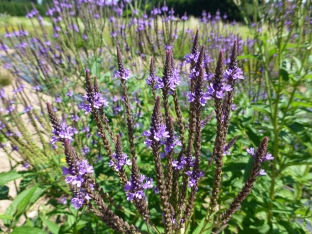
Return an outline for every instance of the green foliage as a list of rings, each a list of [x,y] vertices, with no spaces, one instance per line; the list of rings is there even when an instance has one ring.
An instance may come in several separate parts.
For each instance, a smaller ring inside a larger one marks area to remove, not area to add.
[[[32,7],[31,3],[19,2],[8,2],[0,1],[0,13],[6,13],[10,15],[11,16],[26,16],[27,12],[27,8],[29,11],[34,8]],[[38,10],[41,15],[45,15],[46,9],[45,5],[43,5],[35,4],[36,9]]]
[[[240,66],[244,68],[245,79],[237,89],[235,99],[236,109],[232,114],[227,142],[238,136],[230,155],[225,155],[222,179],[223,186],[220,199],[220,213],[224,212],[244,185],[249,175],[253,160],[245,152],[246,148],[258,146],[263,136],[269,136],[269,151],[275,157],[274,161],[266,166],[267,176],[258,178],[256,185],[239,210],[224,229],[223,233],[308,233],[306,226],[312,222],[311,202],[312,180],[312,159],[311,110],[312,106],[311,37],[308,26],[302,24],[300,17],[292,19],[293,25],[291,31],[282,25],[277,26],[267,18],[259,22],[256,28],[251,27],[248,36],[256,41],[254,46],[242,45],[243,54],[239,56]],[[71,194],[60,169],[65,166],[62,145],[55,151],[51,150],[48,142],[51,134],[46,112],[38,108],[33,114],[44,127],[37,128],[35,132],[28,132],[22,128],[22,139],[29,139],[36,135],[36,141],[18,145],[20,149],[19,153],[23,159],[31,161],[31,168],[24,172],[11,171],[0,174],[0,200],[9,199],[8,182],[22,178],[17,196],[12,202],[6,213],[0,215],[7,228],[12,228],[14,233],[112,233],[95,214],[87,212],[89,210],[76,211],[70,204]],[[90,138],[80,131],[75,137],[74,145],[80,153],[82,146],[88,145],[92,150],[85,157],[94,164],[95,176],[101,188],[111,195],[116,204],[123,204],[114,208],[115,213],[144,230],[148,228],[131,203],[127,201],[121,185],[113,170],[108,166],[109,160],[103,149],[103,143],[96,139],[97,127],[94,119],[79,113],[80,122],[72,124],[79,130],[87,124],[90,128]],[[128,38],[131,49],[124,54],[126,67],[131,67],[133,74],[127,84],[127,89],[134,99],[141,100],[133,105],[133,114],[138,125],[134,132],[135,139],[139,142],[136,146],[138,164],[142,173],[148,176],[154,176],[153,156],[143,143],[142,131],[148,129],[153,105],[152,92],[146,88],[145,79],[148,75],[148,59],[136,60],[136,41]],[[120,94],[119,83],[112,77],[116,64],[113,48],[107,47],[105,54],[86,54],[90,50],[97,50],[103,41],[99,35],[95,41],[85,42],[80,38],[76,40],[67,36],[63,41],[68,51],[71,46],[76,47],[67,55],[80,57],[79,52],[85,50],[86,58],[83,65],[91,70],[92,74],[97,76],[102,94],[109,99]],[[188,233],[198,234],[207,220],[205,213],[208,205],[215,165],[208,166],[215,137],[215,121],[213,118],[203,130],[203,142],[201,154],[205,176],[200,182],[193,217],[187,227]],[[53,90],[50,96],[59,95],[63,99],[62,103],[55,104],[59,111],[69,116],[77,112],[76,104],[80,102],[80,97],[84,92],[78,81],[83,73],[83,66],[74,68],[67,64],[57,67],[58,71],[64,71],[64,75],[54,74],[43,82],[46,92]],[[182,16],[187,9],[188,14],[200,15],[204,7],[207,11],[216,12],[217,2],[222,15],[227,11],[229,18],[239,17],[235,9],[228,6],[226,1],[173,1],[166,1]],[[126,136],[127,129],[122,100],[118,100],[104,110],[114,132]],[[227,34],[229,25],[217,25],[199,24],[203,35],[200,39],[201,44],[218,42],[211,35],[221,36]],[[152,222],[162,231],[160,200],[151,191],[148,202]],[[189,36],[182,40],[183,33],[179,31],[179,37],[174,47],[176,62],[181,61],[190,48],[193,38]],[[38,217],[27,219],[23,226],[16,227],[17,222],[40,197],[48,208],[39,211]],[[15,116],[4,115],[2,120],[20,130],[19,122],[27,126],[22,117],[26,116],[19,111]],[[8,13],[25,15],[20,4],[0,2],[0,9],[12,9]],[[247,6],[246,21],[250,19],[249,15],[255,12],[258,19],[266,11],[256,4]],[[188,119],[185,91],[187,87],[182,85],[178,92],[181,98],[183,119]],[[125,154],[131,151],[125,136],[122,143]],[[204,111],[203,117],[209,115],[213,110],[212,105]],[[215,46],[219,49],[209,51],[211,57],[215,58],[220,47]],[[73,99],[65,95],[70,89],[75,93]],[[161,64],[157,68],[157,73],[161,77],[163,68]],[[299,35],[296,40],[291,39],[292,31]],[[66,202],[61,205],[58,198],[65,197]],[[276,12],[275,18],[282,18],[281,13]],[[120,107],[120,112],[113,112],[115,107]],[[155,58],[161,61],[162,56],[157,54]],[[233,30],[229,34],[240,30],[231,26]],[[211,230],[213,226],[206,226],[204,230]],[[146,50],[147,58],[153,52]],[[37,100],[45,99],[40,93]],[[6,140],[18,144],[13,138]],[[214,65],[206,69],[213,71]],[[98,160],[97,156],[104,156],[102,160]],[[126,173],[131,174],[128,167]],[[75,78],[66,81],[71,76]],[[228,11],[234,9],[232,13]]]

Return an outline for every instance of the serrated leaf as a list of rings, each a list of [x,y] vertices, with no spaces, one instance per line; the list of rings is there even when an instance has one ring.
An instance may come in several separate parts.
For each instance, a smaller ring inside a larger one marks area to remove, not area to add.
[[[13,171],[4,172],[0,173],[0,185],[4,185],[9,182],[11,181],[19,178],[23,176],[17,172],[12,170]]]
[[[200,222],[199,224],[193,232],[193,234],[200,234],[202,230],[202,229],[204,226],[206,220],[205,216]],[[208,226],[207,228],[209,228]]]
[[[26,226],[20,226],[22,227],[18,227],[14,229],[11,233],[12,234],[48,234],[42,230],[38,228]]]
[[[59,227],[57,224],[42,216],[40,216],[40,218],[42,221],[47,227],[50,232],[54,234],[58,234],[60,228]]]

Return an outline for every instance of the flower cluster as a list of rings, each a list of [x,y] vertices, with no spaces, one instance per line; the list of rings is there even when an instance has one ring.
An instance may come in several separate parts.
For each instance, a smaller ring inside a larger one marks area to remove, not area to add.
[[[227,80],[231,79],[235,80],[240,79],[244,79],[243,74],[243,73],[242,69],[238,67],[234,67],[233,69],[228,69],[226,70],[224,76],[226,81]]]
[[[100,109],[104,107],[108,106],[108,103],[106,99],[102,97],[100,93],[96,92],[92,92],[94,93],[91,95],[88,93],[84,95],[83,94],[83,99],[88,102],[86,103],[84,102],[80,104],[80,109],[85,111],[85,114],[87,114],[91,112],[92,110],[92,106],[96,109]]]
[[[55,145],[56,142],[59,141],[63,142],[66,139],[68,139],[70,142],[73,141],[73,135],[77,133],[78,132],[77,129],[76,129],[72,127],[67,125],[66,122],[61,122],[59,126],[53,126],[52,133],[54,136],[53,135],[50,141],[50,144]]]
[[[161,78],[157,76],[149,76],[146,80],[146,82],[151,88],[155,90],[158,89],[162,89],[164,86]]]
[[[115,78],[119,78],[124,80],[128,80],[130,77],[130,70],[126,68],[121,72],[116,70],[114,73],[115,77]]]
[[[151,188],[153,188],[153,179],[150,178],[145,176],[146,175],[140,175],[139,180],[138,182],[135,182],[133,178],[133,176],[131,176],[130,180],[127,182],[124,188],[125,192],[126,192],[127,200],[132,201],[134,198],[141,199],[145,197],[144,190]]]
[[[266,153],[264,157],[262,159],[258,159],[260,160],[260,162],[272,160],[275,158],[271,155],[273,154],[267,153]],[[255,160],[256,158],[255,149],[253,148],[250,148],[246,149],[247,153],[251,155]],[[266,175],[266,171],[265,173],[264,169],[262,169],[259,171],[259,175]]]
[[[262,158],[261,162],[266,161],[272,160],[275,158],[271,155],[273,154],[267,153],[263,159]],[[256,157],[255,150],[254,148],[250,148],[246,149],[246,150],[248,154],[249,154],[254,158]]]
[[[204,175],[202,171],[198,171],[198,172],[194,170],[192,171],[187,171],[186,173],[189,177],[188,186],[189,188],[193,188],[193,187],[197,186],[197,182],[201,176],[202,178]],[[197,190],[197,187],[196,188]]]
[[[85,181],[85,175],[87,174],[91,174],[94,172],[93,167],[89,165],[87,160],[84,160],[76,162],[76,168],[72,167],[68,168],[64,167],[62,168],[63,172],[63,175],[67,175],[65,179],[66,183],[70,185],[75,188],[74,191],[74,198],[72,198],[71,202],[75,209],[80,209],[83,204],[85,200],[90,200],[91,198],[90,196],[82,186],[82,185]],[[91,188],[93,191],[93,186]]]
[[[180,76],[179,71],[177,68],[173,68],[172,71],[172,73],[168,80],[168,83],[170,90],[175,90],[178,85],[180,84],[181,80]]]
[[[152,136],[151,131],[152,130],[146,130],[142,135],[142,136],[146,136],[147,138],[144,143],[145,143],[146,147],[148,147],[152,144],[153,140],[154,139],[154,140],[158,142],[162,145],[165,144],[165,140],[169,137],[169,133],[170,132],[166,131],[166,126],[163,124],[161,124],[158,128],[154,130],[154,132],[153,136]],[[151,137],[153,137],[153,138],[152,140]]]
[[[123,152],[121,156],[117,155],[119,154],[114,153],[112,156],[112,157],[114,160],[110,160],[109,165],[111,167],[116,171],[120,171],[123,166],[127,165],[131,165],[131,161],[129,160],[128,155],[124,153]],[[115,160],[115,162],[113,161]]]

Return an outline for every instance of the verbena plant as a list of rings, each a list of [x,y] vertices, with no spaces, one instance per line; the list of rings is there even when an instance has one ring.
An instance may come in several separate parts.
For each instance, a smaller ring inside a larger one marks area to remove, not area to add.
[[[292,4],[285,2],[277,8],[284,11],[276,12],[255,6],[256,13],[264,20],[255,24],[250,23],[251,33],[246,42],[233,33],[233,28],[225,33],[219,13],[214,17],[204,13],[198,26],[203,33],[197,39],[200,44],[207,44],[204,50],[204,87],[214,88],[197,93],[196,84],[201,71],[196,64],[197,56],[191,53],[181,60],[194,41],[194,34],[188,28],[185,16],[180,24],[166,6],[154,8],[149,18],[126,3],[122,6],[118,4],[96,8],[97,3],[83,4],[71,16],[69,2],[56,2],[50,8],[54,31],[61,30],[56,38],[44,25],[34,36],[22,29],[13,33],[8,27],[7,36],[1,43],[1,49],[7,52],[7,57],[1,56],[3,65],[16,76],[31,81],[34,86],[33,92],[18,79],[15,84],[13,94],[1,92],[1,134],[2,148],[13,162],[12,154],[19,154],[27,171],[16,173],[14,165],[10,172],[1,174],[0,185],[23,176],[21,184],[17,186],[18,194],[3,218],[7,231],[14,229],[26,232],[47,228],[51,233],[107,232],[107,226],[101,222],[98,211],[102,211],[92,196],[102,192],[97,189],[89,195],[92,199],[88,202],[78,196],[80,189],[74,191],[75,206],[91,206],[95,213],[78,212],[66,201],[73,199],[61,173],[61,168],[66,161],[62,145],[50,144],[50,126],[44,102],[54,100],[53,108],[61,117],[60,125],[71,120],[74,133],[71,144],[76,151],[79,159],[93,166],[94,173],[87,173],[82,176],[91,176],[103,191],[104,202],[111,211],[138,231],[162,232],[168,227],[174,231],[199,232],[203,230],[218,232],[228,225],[223,232],[245,233],[308,232],[304,227],[310,220],[311,174],[310,159],[311,151],[310,116],[311,112],[310,89],[311,80],[310,57],[311,27],[309,23],[310,1],[303,8],[301,3]],[[141,213],[134,200],[125,202],[130,195],[136,198],[137,194],[128,186],[126,192],[124,185],[131,185],[133,167],[137,165],[141,173],[157,181],[152,184],[159,190],[154,152],[149,149],[156,143],[151,130],[142,136],[143,131],[151,128],[149,120],[157,102],[161,106],[163,138],[159,140],[158,147],[161,151],[164,181],[171,181],[165,189],[170,205],[175,211],[165,213],[166,206],[153,191],[145,192],[140,201],[147,202],[148,215]],[[266,135],[270,138],[269,151],[273,153],[274,161],[264,166],[269,176],[260,178],[238,212],[232,214],[245,196],[240,192],[250,189],[246,184],[253,166],[253,157],[241,157],[242,153],[250,143],[245,138],[251,139],[254,146],[261,146],[261,141]],[[231,60],[230,51],[236,39],[238,45],[240,66],[243,70],[245,81],[236,83],[236,97],[232,100],[233,91],[230,86],[213,86],[216,75],[215,65],[221,49],[226,67]],[[90,81],[84,107],[93,110],[88,101],[97,100],[99,106],[104,105],[103,112],[98,110],[107,139],[106,143],[102,141],[95,115],[87,115],[75,105],[80,102],[85,66],[98,80],[100,93],[105,99],[91,93],[97,85]],[[217,87],[227,90],[222,106],[222,113],[231,113],[231,126],[222,125],[226,119],[211,118],[215,111],[218,99],[210,94]],[[27,210],[41,195],[52,208],[41,210],[36,218],[28,218],[23,227],[16,228],[17,221],[23,216],[28,217]],[[114,51],[104,43],[118,45],[123,54],[123,62],[133,75],[127,80],[121,79],[123,71],[118,69],[117,78],[111,78],[116,67]],[[214,149],[219,145],[214,141],[222,137],[216,133],[224,128],[223,143],[227,148],[234,144],[232,153],[223,157],[222,176],[216,177],[220,167],[220,158]],[[116,155],[117,138],[129,159],[136,158],[131,167],[124,156]],[[173,149],[168,146],[172,137],[168,116],[172,117],[175,136]],[[187,160],[185,152],[191,152],[194,158],[200,149],[200,163],[198,168],[195,160]],[[80,178],[72,181],[76,169],[72,168],[66,181],[77,186]],[[116,176],[116,169],[121,167],[117,159],[127,163],[123,166],[125,177]],[[174,74],[167,89],[163,80],[172,70]],[[8,187],[1,186],[1,199],[8,198]],[[28,17],[41,21],[40,17],[35,10],[29,12]],[[200,116],[202,123],[201,135],[193,133],[199,130],[196,117]],[[206,99],[208,105],[198,109],[198,94],[204,97],[199,100],[202,105]],[[175,67],[162,71],[155,69],[173,63]],[[15,48],[17,53],[11,53],[6,45],[12,38],[11,48]],[[150,91],[143,80],[149,74]],[[148,45],[148,35],[153,44],[159,43],[154,49]],[[174,190],[173,182],[177,183],[179,177],[180,189]],[[101,34],[89,32],[86,38],[83,33],[93,30]],[[166,222],[170,217],[173,221],[170,227]],[[43,95],[40,90],[53,96],[53,98]],[[269,12],[266,19],[261,16],[264,12]],[[149,62],[149,56],[154,56],[153,62]],[[100,18],[95,14],[102,10]],[[223,186],[217,184],[221,178]],[[60,54],[52,49],[59,48]],[[90,14],[84,15],[86,8]],[[104,40],[103,35],[111,35]],[[164,97],[158,101],[157,95]],[[125,10],[121,17],[120,9]],[[172,191],[179,191],[179,196]],[[186,205],[178,207],[177,203]],[[287,22],[289,16],[292,23]]]
[[[84,68],[88,67],[95,73],[94,67],[103,67],[103,69],[96,69],[98,72],[104,70],[108,72],[112,69],[110,65],[114,56],[111,46],[119,45],[125,54],[125,62],[130,64],[129,69],[135,73],[142,73],[148,65],[147,56],[155,56],[155,62],[162,62],[165,49],[173,49],[177,58],[183,58],[185,51],[192,43],[192,29],[187,28],[187,16],[178,17],[174,15],[174,10],[169,8],[165,5],[154,8],[149,14],[140,10],[137,5],[127,1],[112,2],[98,1],[72,1],[63,0],[55,1],[49,6],[46,14],[49,18],[43,18],[35,8],[30,9],[26,16],[32,25],[27,30],[20,25],[14,28],[6,26],[4,37],[0,39],[1,50],[5,52],[5,56],[1,56],[1,63],[16,77],[21,78],[34,85],[38,85],[45,93],[55,96],[62,92],[60,84],[64,85],[64,77],[68,77],[76,83],[82,85]],[[207,49],[212,49],[215,53],[209,53],[211,61],[221,48],[228,49],[230,43],[223,43],[232,41],[236,37],[233,33],[235,29],[220,31],[222,21],[219,12],[214,18],[210,14],[203,17],[203,29],[213,36],[209,39],[205,33],[201,40],[205,42],[210,40]],[[101,82],[105,74],[96,74]],[[13,54],[10,50],[14,50]]]
[[[287,232],[304,233],[308,231],[304,229],[302,223],[311,225],[311,159],[312,147],[311,142],[312,138],[311,131],[311,79],[311,45],[312,41],[311,26],[311,1],[270,1],[269,4],[259,4],[254,1],[254,21],[245,18],[247,24],[251,26],[250,31],[253,38],[244,49],[245,54],[239,58],[247,60],[244,66],[246,81],[241,83],[241,89],[245,95],[244,109],[246,113],[244,119],[238,123],[241,129],[253,140],[254,144],[259,144],[256,135],[268,136],[272,139],[268,147],[274,157],[273,164],[268,167],[268,174],[254,196],[261,198],[255,203],[249,200],[248,205],[254,207],[245,209],[246,215],[243,222],[246,226],[245,230],[251,231],[258,230],[259,226],[268,232],[278,232],[283,231]],[[244,123],[246,119],[258,123],[251,127],[248,121]],[[262,188],[268,188],[269,185],[269,193],[261,192]],[[244,0],[241,5],[244,11]],[[252,224],[258,227],[247,227]]]
[[[220,233],[226,227],[229,220],[245,198],[250,192],[257,177],[266,173],[260,169],[263,161],[274,159],[266,151],[269,138],[264,138],[256,152],[253,148],[247,150],[252,156],[254,160],[250,174],[241,190],[232,201],[227,208],[219,202],[222,180],[223,157],[227,154],[237,138],[227,140],[227,134],[230,123],[230,115],[236,81],[244,78],[241,69],[237,67],[237,42],[234,43],[228,68],[224,71],[224,63],[223,52],[220,53],[214,75],[209,77],[204,68],[204,45],[199,49],[197,32],[194,41],[192,51],[187,57],[190,67],[188,100],[189,106],[187,128],[182,114],[177,90],[181,79],[174,69],[174,62],[171,50],[167,50],[162,78],[155,76],[153,60],[151,60],[150,73],[147,83],[151,86],[155,103],[151,116],[150,128],[140,134],[145,138],[144,144],[151,151],[138,152],[136,145],[142,144],[142,137],[137,137],[138,130],[134,129],[133,113],[126,85],[129,78],[129,70],[124,67],[120,50],[117,46],[118,71],[114,74],[120,81],[124,105],[124,112],[127,125],[127,137],[113,132],[106,116],[108,102],[101,94],[97,78],[92,79],[89,70],[86,70],[86,92],[84,96],[85,102],[79,106],[87,114],[91,113],[90,117],[96,125],[96,129],[104,149],[104,157],[110,158],[109,165],[119,179],[119,189],[115,188],[112,192],[107,192],[101,186],[95,175],[91,160],[80,155],[72,144],[74,132],[72,127],[68,126],[64,120],[59,120],[50,104],[47,105],[51,123],[53,128],[53,142],[60,141],[64,145],[67,165],[63,170],[66,180],[74,194],[71,203],[77,209],[83,207],[90,211],[100,218],[107,226],[120,233],[187,233],[192,230],[196,233]],[[203,160],[201,151],[202,145],[202,131],[211,117],[204,117],[203,112],[206,101],[212,99],[216,118],[216,135],[210,160]],[[203,212],[204,216],[198,225],[192,222],[193,211],[197,193],[201,179],[209,170],[213,170],[214,176],[212,187],[205,192],[210,197],[209,208]],[[148,175],[141,174],[138,162],[148,155],[152,154],[153,161],[146,162]],[[132,202],[130,218],[120,212],[126,211],[126,202]],[[118,189],[125,191],[121,204],[116,204],[115,199],[120,200]],[[160,89],[161,97],[156,95],[155,89]],[[122,138],[126,138],[127,142],[123,144]],[[127,146],[125,150],[128,154],[124,153],[123,146]],[[158,211],[151,213],[151,208]],[[136,223],[130,222],[135,217]],[[149,193],[147,189],[155,190]]]

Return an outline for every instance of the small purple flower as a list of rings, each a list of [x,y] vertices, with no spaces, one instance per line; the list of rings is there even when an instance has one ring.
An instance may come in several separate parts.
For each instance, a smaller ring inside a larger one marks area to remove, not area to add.
[[[168,11],[168,7],[165,5],[160,9],[164,12],[167,12]]]
[[[134,199],[134,198],[141,199],[145,197],[144,190],[151,188],[153,188],[153,181],[151,178],[144,176],[146,175],[141,175],[139,181],[139,183],[134,183],[132,176],[131,176],[130,180],[126,183],[124,189],[126,193],[127,199],[128,200],[130,201]]]
[[[185,21],[189,18],[185,15],[181,17],[182,22],[183,21]]]
[[[93,101],[91,95],[87,94],[86,93],[83,97],[83,99],[87,101],[89,103],[81,103],[80,105],[80,109],[84,110],[86,115],[92,111],[92,105],[95,109],[99,109],[103,107],[108,106],[108,101],[99,94],[101,93],[95,92],[93,94]]]
[[[273,154],[267,153],[266,155],[261,162],[266,161],[272,160],[275,158],[271,155]],[[248,148],[250,149],[246,149],[247,153],[250,154],[254,159],[256,156],[254,151],[256,150],[253,148]]]
[[[82,151],[82,154],[85,155],[90,152],[90,150],[88,146],[84,146],[81,151]]]
[[[28,169],[30,165],[31,164],[27,161],[25,162],[23,162],[22,165],[25,169]]]
[[[169,83],[169,87],[171,90],[175,90],[176,87],[180,84],[181,80],[180,76],[179,71],[178,69],[174,68],[172,72],[172,74],[169,78],[168,83]]]
[[[33,106],[30,105],[26,107],[25,106],[24,113],[27,113],[31,111],[32,109],[33,111]]]
[[[82,160],[79,164],[78,166],[79,170],[79,175],[90,174],[92,174],[94,171],[93,167],[89,165],[87,160]]]
[[[165,50],[172,50],[173,46],[171,45],[164,45]]]
[[[66,96],[71,97],[73,96],[73,90],[72,92],[71,90],[67,92],[66,95]]]
[[[113,32],[109,35],[114,38],[117,37],[117,33],[115,32]]]
[[[89,133],[90,131],[90,130],[89,126],[84,126],[81,131],[83,133]]]
[[[152,77],[153,76],[149,76],[146,80],[146,83],[152,88],[154,88],[154,90],[163,88],[164,86],[161,78],[160,78],[156,76]]]
[[[267,174],[264,169],[262,169],[259,171],[259,175],[262,176],[267,175]]]
[[[39,85],[36,86],[35,87],[34,85],[33,90],[38,91],[40,91],[41,90]]]
[[[126,153],[125,155],[124,152],[121,157],[118,157],[115,152],[112,156],[115,160],[115,162],[112,160],[110,160],[109,165],[111,167],[116,171],[120,171],[121,170],[123,166],[127,165],[131,165],[131,162],[128,157]]]
[[[67,175],[70,174],[70,175],[74,173],[69,169],[70,168],[62,167],[62,173],[63,175]]]
[[[0,98],[6,98],[6,95],[4,89],[0,89]]]
[[[71,121],[78,122],[79,118],[80,119],[78,115],[72,115],[71,119],[73,120]]]
[[[114,76],[115,74],[115,78],[119,78],[121,79],[128,80],[130,77],[130,73],[129,69],[125,68],[123,74],[119,74],[121,73],[119,71],[115,71]]]
[[[71,201],[71,203],[75,209],[80,209],[82,207],[84,200],[85,199],[77,198],[73,198]]]
[[[172,142],[168,140],[167,141],[165,145],[165,153],[168,154],[177,146],[182,146],[181,143],[181,141],[177,138],[179,137],[175,137],[174,141]],[[169,139],[171,138],[166,138]]]
[[[56,142],[57,141],[62,141],[66,139],[67,139],[71,142],[73,140],[72,136],[76,133],[76,129],[72,128],[74,127],[69,126],[64,122],[63,121],[60,125],[60,129],[56,129],[54,128],[52,129],[52,133],[55,135],[51,138],[50,142],[53,146]]]
[[[186,61],[186,63],[191,63],[192,62],[196,63],[198,59],[199,53],[198,52],[195,54],[186,54],[184,57]]]
[[[181,170],[184,169],[184,168],[187,163],[186,159],[183,155],[178,162],[178,160],[173,160],[172,163],[172,167],[177,170]]]
[[[199,178],[204,176],[203,172],[199,171],[197,174],[195,171],[189,171],[185,173],[189,176],[189,180],[188,187],[190,188],[195,187]]]
[[[157,8],[155,8],[151,11],[151,15],[157,16],[155,15],[161,14],[161,10]]]
[[[19,151],[19,150],[18,146],[14,145],[12,145],[12,151]]]
[[[54,101],[56,103],[61,103],[62,102],[62,98],[60,97],[56,97]]]
[[[247,153],[251,155],[251,156],[255,158],[255,155],[254,148],[248,148],[250,149],[246,149]]]
[[[227,69],[224,74],[225,79],[229,79],[232,78],[234,80],[240,79],[244,79],[243,74],[243,72],[241,68],[236,67],[233,69]]]
[[[65,196],[63,196],[57,199],[58,204],[65,205],[67,204],[67,197]]]
[[[267,153],[263,160],[264,161],[272,160],[275,158],[271,155],[273,154]]]

